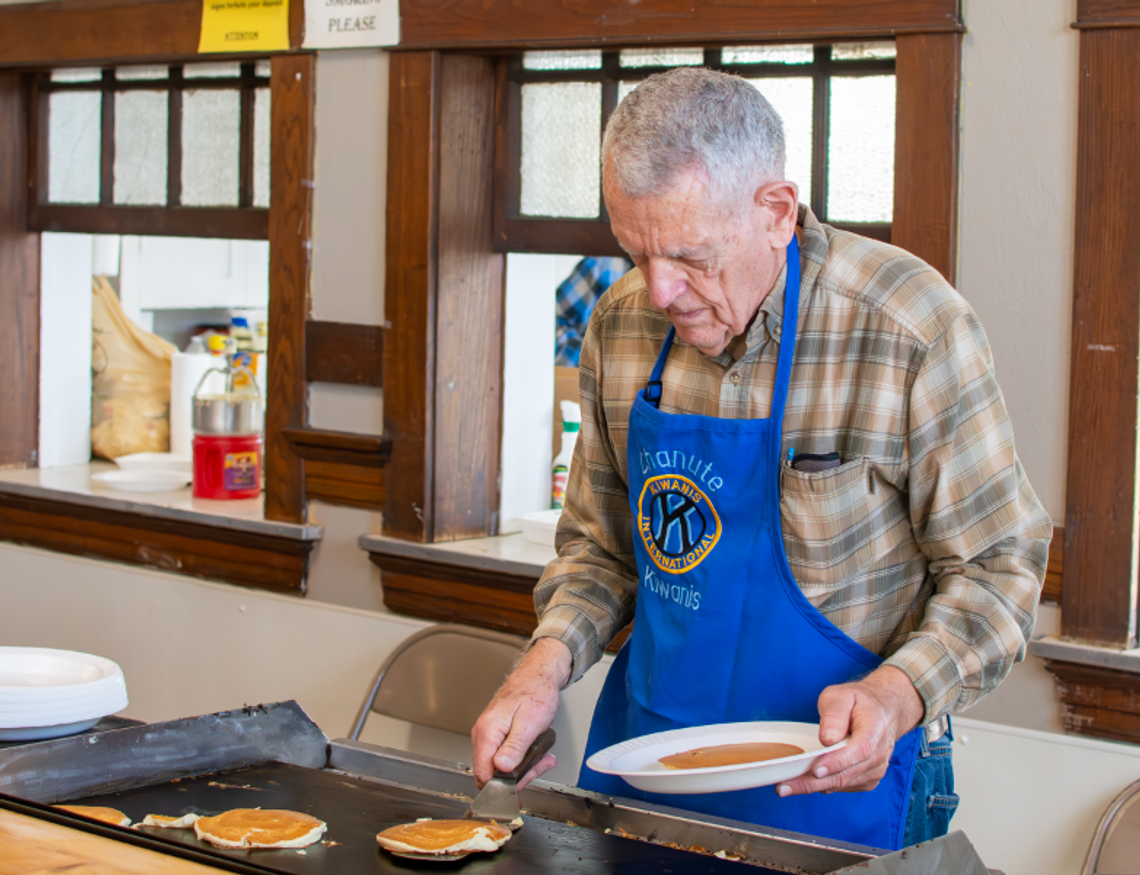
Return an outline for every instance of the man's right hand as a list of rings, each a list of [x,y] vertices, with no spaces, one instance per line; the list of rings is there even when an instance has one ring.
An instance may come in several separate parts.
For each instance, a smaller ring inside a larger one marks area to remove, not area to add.
[[[535,738],[552,724],[558,708],[560,690],[568,683],[572,667],[572,656],[568,647],[560,640],[553,638],[542,638],[536,641],[501,687],[472,729],[474,777],[480,789],[492,778],[495,771],[508,772],[516,767]],[[520,787],[552,768],[558,761],[549,752],[518,782]]]

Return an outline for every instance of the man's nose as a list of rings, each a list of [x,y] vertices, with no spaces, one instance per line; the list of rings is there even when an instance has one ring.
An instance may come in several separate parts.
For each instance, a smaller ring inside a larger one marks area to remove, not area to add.
[[[642,272],[649,291],[651,303],[658,309],[665,310],[686,291],[688,285],[684,273],[672,259],[660,258],[649,258]]]

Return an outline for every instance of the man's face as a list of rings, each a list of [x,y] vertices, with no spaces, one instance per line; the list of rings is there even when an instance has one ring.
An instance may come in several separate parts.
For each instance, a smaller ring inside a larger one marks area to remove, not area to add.
[[[795,230],[796,190],[792,183],[773,183],[758,190],[753,198],[747,198],[738,216],[729,216],[707,197],[703,174],[682,171],[669,191],[660,197],[627,198],[611,172],[605,173],[604,193],[613,233],[643,275],[653,305],[664,311],[674,326],[678,337],[708,355],[719,355],[734,337],[744,333],[775,281],[785,260],[785,248]]]

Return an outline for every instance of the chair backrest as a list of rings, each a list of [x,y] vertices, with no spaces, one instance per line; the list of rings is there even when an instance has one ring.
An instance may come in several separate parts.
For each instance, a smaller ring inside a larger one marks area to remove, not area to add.
[[[509,672],[527,639],[505,633],[450,624],[438,624],[413,634],[398,645],[381,666],[355,720],[349,737],[357,740],[370,713],[376,713],[422,725],[459,733],[468,733]]]
[[[1090,845],[1081,875],[1140,875],[1140,780],[1132,783],[1120,793],[1106,809],[1099,822]]]

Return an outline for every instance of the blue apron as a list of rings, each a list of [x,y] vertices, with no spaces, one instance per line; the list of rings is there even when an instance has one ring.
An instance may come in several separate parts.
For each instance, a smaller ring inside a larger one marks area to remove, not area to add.
[[[809,603],[791,575],[782,543],[780,512],[781,437],[797,328],[800,278],[798,247],[794,238],[788,247],[784,323],[770,418],[748,420],[664,413],[660,410],[661,378],[675,332],[669,331],[646,388],[638,393],[631,410],[628,446],[629,491],[639,583],[633,634],[614,660],[595,709],[585,756],[632,737],[690,726],[745,721],[795,721],[819,723],[818,696],[825,687],[863,676],[883,661],[840,630]],[[778,797],[773,787],[700,795],[657,794],[636,790],[619,778],[583,768],[578,785],[597,792],[643,800],[766,826],[892,850],[902,847],[920,729],[915,729],[897,742],[887,773],[875,791]]]

